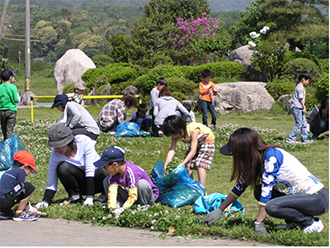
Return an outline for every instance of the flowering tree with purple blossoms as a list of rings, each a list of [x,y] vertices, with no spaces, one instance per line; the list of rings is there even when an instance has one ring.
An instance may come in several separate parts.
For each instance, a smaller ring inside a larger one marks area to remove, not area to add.
[[[170,37],[171,41],[169,48],[170,52],[170,56],[175,63],[183,65],[201,64],[219,61],[223,55],[227,55],[231,40],[228,33],[223,29],[225,28],[219,26],[216,18],[207,18],[205,12],[203,16],[196,19],[184,20],[182,17],[178,18],[176,23],[177,31]]]

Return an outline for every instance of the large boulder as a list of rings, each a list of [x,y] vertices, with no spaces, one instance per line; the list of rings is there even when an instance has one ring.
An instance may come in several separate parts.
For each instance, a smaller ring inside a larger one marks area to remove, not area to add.
[[[265,83],[261,82],[236,82],[232,83],[226,83],[216,84],[216,87],[219,92],[219,95],[214,95],[213,99],[213,103],[216,110],[218,112],[221,114],[225,114],[229,112],[234,109],[244,112],[248,112],[258,110],[268,110],[274,106],[275,102],[271,95],[267,91],[265,88]]]
[[[228,61],[241,63],[246,69],[246,71],[243,76],[246,80],[257,81],[265,81],[265,76],[255,70],[252,64],[252,60],[253,56],[257,51],[253,49],[248,45],[247,45],[239,47],[231,52],[230,53],[228,57]]]
[[[58,94],[62,94],[64,88],[66,84],[71,83],[80,83],[85,84],[81,77],[87,70],[92,68],[96,68],[94,63],[84,52],[79,49],[70,49],[57,61],[55,66],[54,73],[55,82],[57,89]]]

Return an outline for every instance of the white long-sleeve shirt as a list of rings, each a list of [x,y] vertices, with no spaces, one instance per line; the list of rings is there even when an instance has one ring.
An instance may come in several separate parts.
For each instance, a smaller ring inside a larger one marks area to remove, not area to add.
[[[57,189],[58,181],[57,170],[57,166],[62,162],[67,162],[85,171],[85,177],[94,177],[96,168],[93,163],[100,158],[95,149],[96,142],[89,137],[85,135],[77,135],[73,137],[77,147],[77,151],[75,156],[71,159],[67,158],[65,155],[61,155],[54,150],[52,150],[49,161],[48,166],[48,180],[47,184],[46,189],[54,191],[58,190]]]

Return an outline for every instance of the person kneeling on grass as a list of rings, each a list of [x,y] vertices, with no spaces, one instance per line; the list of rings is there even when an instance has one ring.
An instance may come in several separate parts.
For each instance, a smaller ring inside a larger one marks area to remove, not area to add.
[[[68,194],[69,198],[61,203],[61,205],[66,205],[83,201],[82,195],[87,195],[83,205],[94,205],[94,194],[101,193],[100,197],[106,195],[103,191],[103,179],[109,175],[106,171],[94,167],[94,162],[100,158],[95,149],[96,142],[86,135],[80,134],[73,136],[71,129],[61,124],[57,124],[50,127],[48,133],[48,146],[54,148],[51,153],[48,165],[48,180],[44,196],[42,201],[36,204],[36,208],[48,207],[57,190],[58,182],[59,178]]]
[[[31,173],[34,174],[38,173],[35,167],[35,160],[33,156],[29,151],[22,150],[15,153],[13,160],[14,160],[13,166],[8,170],[4,172],[1,178],[0,183],[0,220],[12,219],[15,221],[34,221],[38,219],[37,214],[32,213],[27,210],[29,204],[29,200],[31,195],[35,188],[30,182],[25,182],[25,177]],[[19,204],[17,209],[13,216],[11,208],[18,203]]]
[[[229,156],[233,156],[233,169],[231,180],[236,179],[237,183],[231,192],[216,210],[211,212],[200,220],[208,223],[209,225],[219,220],[225,208],[235,201],[246,189],[250,184],[254,189],[254,196],[259,202],[259,210],[257,218],[255,222],[255,231],[259,234],[267,234],[267,230],[264,226],[264,221],[267,214],[272,217],[283,219],[286,221],[286,225],[278,226],[290,229],[298,227],[302,229],[304,233],[321,232],[324,227],[322,221],[314,216],[323,214],[329,208],[329,198],[328,193],[323,184],[314,176],[292,155],[278,146],[266,144],[255,131],[248,128],[239,128],[231,135],[228,143],[220,148],[220,153]]]
[[[153,183],[150,178],[144,170],[138,166],[128,161],[125,161],[124,155],[125,151],[121,148],[117,146],[111,146],[104,150],[100,159],[93,164],[97,167],[102,167],[111,175],[104,179],[103,183],[105,191],[108,191],[108,208],[111,210],[117,219],[123,211],[131,207],[136,202],[145,211],[154,204],[157,199],[159,194],[159,190]]]

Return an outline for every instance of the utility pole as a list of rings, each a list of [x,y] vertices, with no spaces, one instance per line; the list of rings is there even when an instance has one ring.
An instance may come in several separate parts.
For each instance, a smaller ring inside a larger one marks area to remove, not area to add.
[[[30,43],[30,0],[25,0],[25,92],[23,96],[23,100],[22,101],[23,105],[30,105],[31,97],[31,96],[35,95],[32,93],[30,88],[31,84],[30,77],[31,79],[31,67],[30,62],[31,58]]]
[[[4,29],[5,20],[8,7],[9,3],[9,0],[4,0],[4,7],[3,5],[2,13],[0,21],[0,41],[1,41],[3,29]]]

